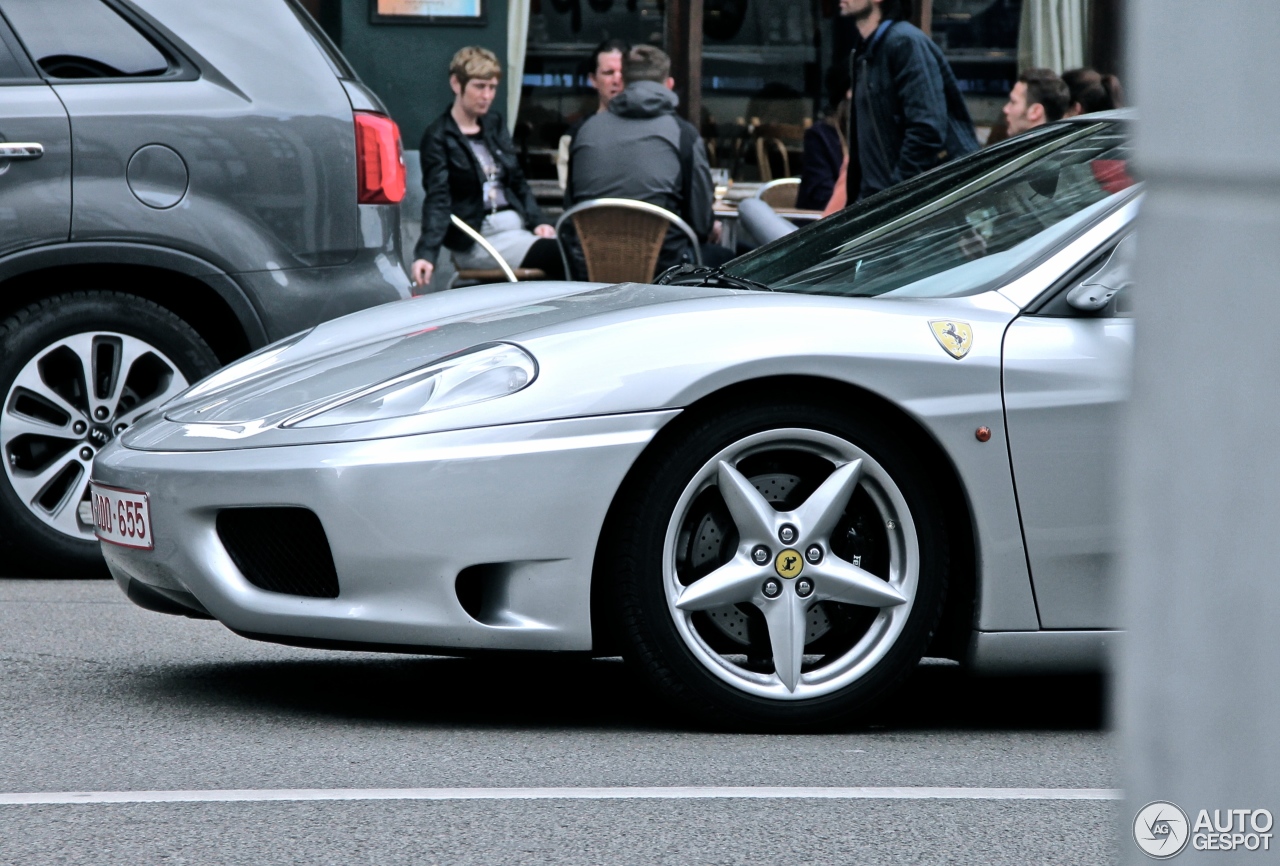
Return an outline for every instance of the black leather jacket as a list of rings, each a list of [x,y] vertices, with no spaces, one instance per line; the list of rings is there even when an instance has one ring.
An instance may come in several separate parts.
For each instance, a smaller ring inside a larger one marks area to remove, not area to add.
[[[469,237],[451,224],[450,215],[455,214],[478,232],[486,215],[483,196],[484,171],[466,138],[451,115],[451,110],[447,110],[425,130],[420,146],[420,157],[425,195],[422,216],[422,233],[415,247],[413,257],[435,263],[442,245],[456,251],[465,251],[474,244]],[[503,169],[505,195],[510,206],[521,216],[524,226],[530,230],[547,221],[536,201],[517,159],[516,150],[500,114],[491,110],[479,119],[484,144]]]

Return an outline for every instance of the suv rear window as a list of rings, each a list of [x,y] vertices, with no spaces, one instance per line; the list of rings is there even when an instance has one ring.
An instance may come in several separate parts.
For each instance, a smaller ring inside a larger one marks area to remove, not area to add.
[[[169,62],[150,40],[102,0],[0,0],[0,8],[43,73],[51,78],[82,79],[159,76],[169,71]]]

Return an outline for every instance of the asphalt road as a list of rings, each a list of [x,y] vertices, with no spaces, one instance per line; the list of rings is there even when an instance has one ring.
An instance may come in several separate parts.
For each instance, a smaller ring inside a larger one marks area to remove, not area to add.
[[[868,799],[754,798],[401,800],[34,804],[0,805],[0,862],[7,864],[209,864],[213,863],[454,864],[584,864],[1103,863],[1117,858],[1118,802],[985,799],[980,790],[995,788],[1117,788],[1112,740],[1105,730],[1104,685],[1096,678],[973,680],[953,666],[924,665],[897,701],[866,728],[815,736],[756,736],[689,730],[656,708],[619,661],[469,660],[308,651],[250,642],[215,624],[137,610],[111,582],[0,579],[0,793],[317,789],[691,787],[931,787],[979,789],[978,799]]]

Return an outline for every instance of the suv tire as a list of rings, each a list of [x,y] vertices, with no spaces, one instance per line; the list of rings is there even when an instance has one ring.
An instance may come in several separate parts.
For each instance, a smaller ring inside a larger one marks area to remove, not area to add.
[[[86,520],[87,489],[93,454],[138,418],[220,366],[209,346],[189,324],[155,302],[112,291],[83,291],[58,295],[30,304],[0,322],[0,457],[0,560],[34,572],[64,576],[81,576],[102,571],[102,559],[90,519]]]

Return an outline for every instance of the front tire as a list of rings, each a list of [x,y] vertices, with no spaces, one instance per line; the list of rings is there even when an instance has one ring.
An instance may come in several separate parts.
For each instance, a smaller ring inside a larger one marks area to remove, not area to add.
[[[144,414],[220,366],[211,349],[187,323],[153,302],[116,292],[92,291],[65,294],[35,302],[0,322],[0,457],[5,465],[0,477],[0,548],[6,561],[34,571],[60,575],[81,575],[104,570],[87,498],[92,457],[109,441]]]
[[[647,455],[627,488],[613,539],[617,607],[626,656],[667,700],[704,720],[736,727],[795,730],[850,722],[883,698],[916,668],[940,619],[947,583],[948,543],[938,499],[928,479],[891,433],[818,403],[781,401],[767,405],[742,406],[684,421]]]

